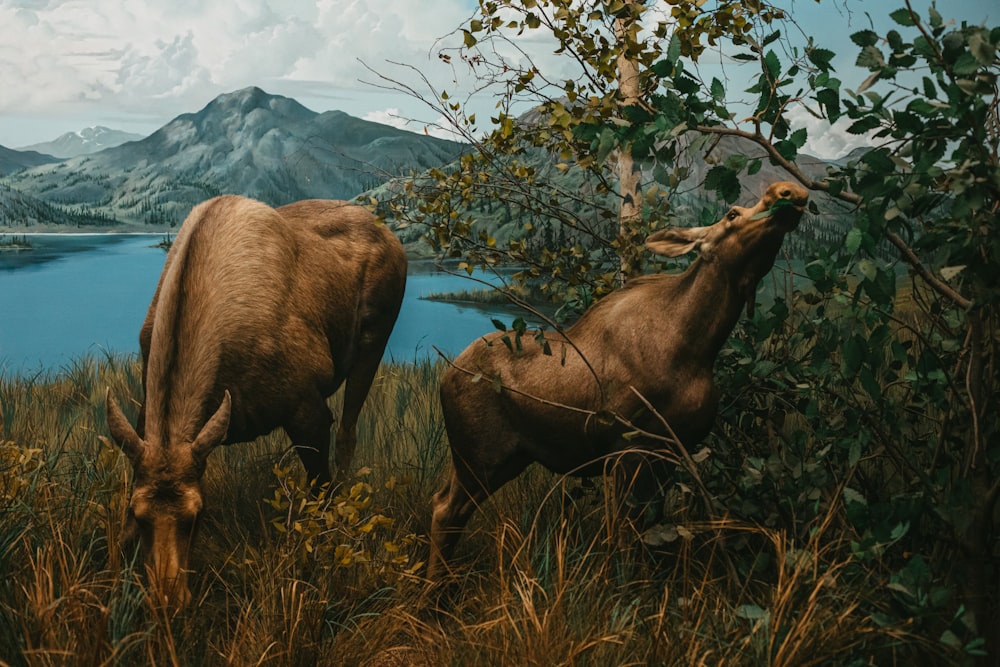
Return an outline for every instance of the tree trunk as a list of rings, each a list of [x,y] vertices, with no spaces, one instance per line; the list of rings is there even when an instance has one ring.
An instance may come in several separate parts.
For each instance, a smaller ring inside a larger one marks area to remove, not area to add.
[[[986,454],[991,434],[996,427],[990,407],[996,404],[995,378],[986,370],[993,367],[993,348],[987,345],[984,331],[988,329],[980,312],[969,313],[968,346],[969,358],[965,381],[971,419],[968,431],[963,476],[969,484],[973,506],[969,508],[972,518],[964,534],[958,537],[963,549],[963,561],[960,566],[964,575],[959,577],[962,596],[975,621],[976,631],[985,639],[987,656],[979,663],[991,667],[1000,667],[1000,588],[1000,568],[994,546],[996,529],[996,505],[1000,488],[1000,482],[990,474],[990,465]]]
[[[630,145],[624,145],[619,148],[617,169],[621,198],[619,218],[618,250],[620,261],[619,285],[639,272],[642,241],[639,237],[642,215],[642,203],[640,177],[642,171],[635,166]],[[621,51],[617,62],[619,87],[622,109],[638,105],[640,101],[639,72],[637,61],[628,54],[627,44],[635,42],[635,34],[638,28],[630,12],[626,18],[619,17],[615,21],[616,38]],[[633,0],[628,0],[627,4],[631,5]]]

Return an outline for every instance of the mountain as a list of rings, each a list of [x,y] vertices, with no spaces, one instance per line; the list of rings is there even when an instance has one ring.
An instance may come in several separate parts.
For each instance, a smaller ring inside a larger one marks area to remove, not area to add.
[[[21,169],[52,163],[61,161],[58,158],[34,151],[20,151],[0,146],[0,176],[5,176]]]
[[[316,113],[293,100],[252,87],[219,96],[197,112],[180,115],[146,138],[52,165],[45,165],[18,173],[6,180],[12,187],[50,203],[128,223],[179,224],[194,204],[221,193],[235,193],[253,197],[275,206],[306,198],[350,199],[393,176],[422,171],[452,161],[466,149],[464,145],[358,119],[339,111]]]
[[[24,151],[31,150],[61,158],[70,158],[93,153],[129,142],[142,139],[143,135],[111,129],[103,126],[87,127],[77,132],[68,132],[51,141],[31,145],[18,149]]]

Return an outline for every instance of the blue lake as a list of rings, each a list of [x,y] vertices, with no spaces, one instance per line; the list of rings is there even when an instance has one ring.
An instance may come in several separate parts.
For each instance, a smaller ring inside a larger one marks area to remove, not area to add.
[[[32,250],[0,251],[0,375],[21,375],[58,371],[80,356],[138,352],[138,333],[167,255],[157,244],[162,235],[28,235]],[[436,355],[434,347],[449,355],[457,354],[470,342],[493,329],[490,317],[498,317],[509,323],[517,311],[498,307],[487,309],[420,299],[428,294],[477,288],[477,284],[462,276],[443,272],[433,262],[411,261],[405,297],[385,358],[404,362]]]

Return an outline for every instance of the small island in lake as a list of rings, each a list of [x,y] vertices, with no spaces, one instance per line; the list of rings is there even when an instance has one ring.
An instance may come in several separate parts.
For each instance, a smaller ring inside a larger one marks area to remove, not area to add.
[[[169,251],[173,244],[174,238],[169,234],[165,234],[160,242],[151,247],[156,247],[160,248],[165,251]]]
[[[0,235],[0,251],[12,251],[31,250],[33,247],[31,243],[25,235],[18,236],[16,235]]]

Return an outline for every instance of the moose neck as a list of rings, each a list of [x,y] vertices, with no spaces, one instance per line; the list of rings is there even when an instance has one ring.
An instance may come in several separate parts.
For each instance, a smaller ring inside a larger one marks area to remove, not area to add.
[[[151,358],[150,370],[155,369],[165,379],[157,383],[151,383],[148,389],[146,422],[148,431],[147,438],[162,447],[169,448],[175,443],[188,443],[192,441],[218,405],[213,405],[218,363],[217,352],[212,344],[204,343],[199,346],[188,346],[188,356],[172,354],[165,359]]]
[[[693,355],[699,359],[713,362],[749,303],[755,298],[756,287],[773,265],[780,243],[771,252],[755,256],[752,261],[734,261],[728,258],[715,257],[711,259],[699,258],[680,276],[680,302],[684,304],[686,330],[690,332],[689,343]]]

